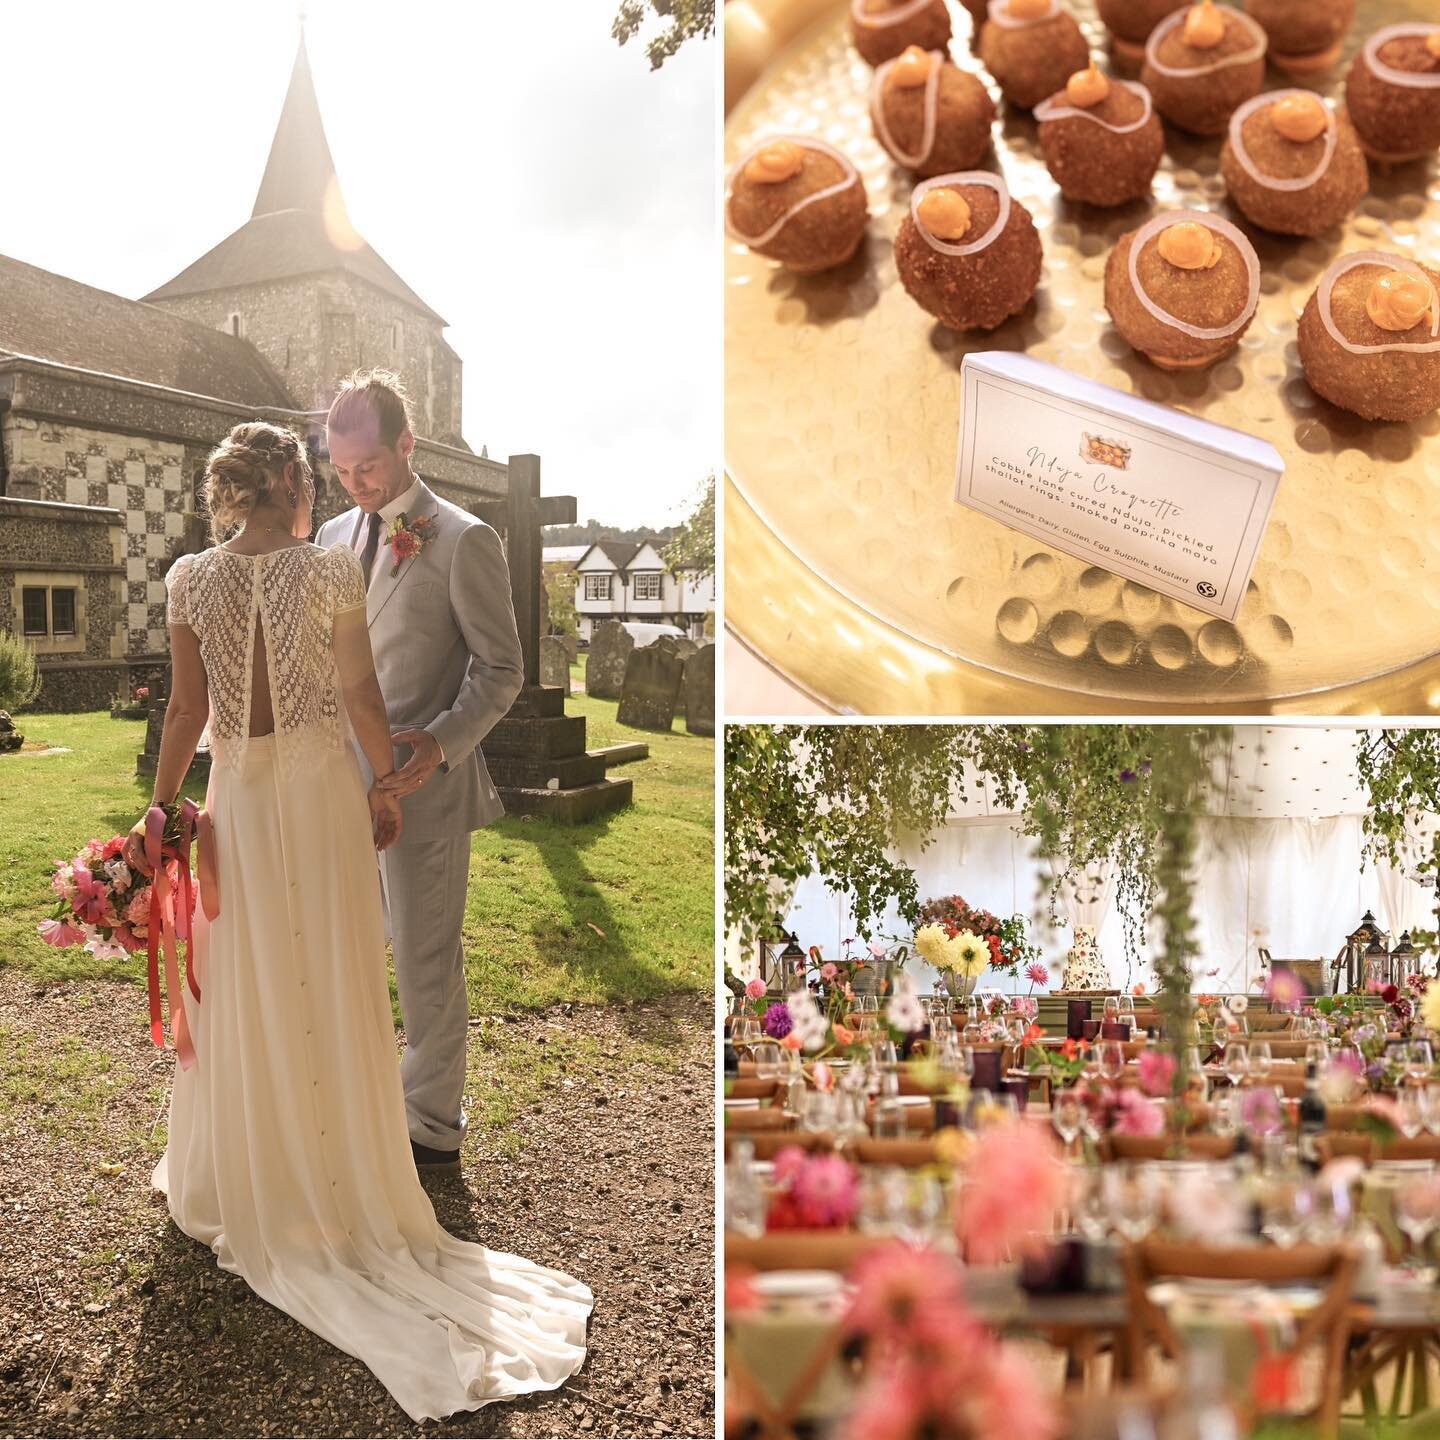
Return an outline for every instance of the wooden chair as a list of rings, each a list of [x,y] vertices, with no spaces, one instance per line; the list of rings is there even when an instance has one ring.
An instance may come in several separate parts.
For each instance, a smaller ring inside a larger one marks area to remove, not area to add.
[[[826,1152],[834,1148],[835,1136],[828,1132],[806,1132],[795,1130],[733,1134],[727,1131],[725,1138],[725,1157],[730,1158],[733,1140],[743,1139],[752,1144],[755,1160],[771,1161],[779,1151],[789,1146],[796,1146],[809,1152]]]
[[[775,1079],[764,1080],[743,1077],[727,1081],[725,1088],[725,1099],[755,1099],[768,1100],[773,1099],[779,1090],[780,1082]]]
[[[1325,1359],[1320,1378],[1320,1401],[1312,1416],[1320,1435],[1331,1440],[1338,1435],[1349,1328],[1349,1306],[1357,1262],[1354,1252],[1342,1246],[1297,1245],[1289,1248],[1258,1246],[1214,1248],[1150,1238],[1126,1248],[1124,1261],[1130,1317],[1129,1350],[1141,1381],[1147,1366],[1147,1345],[1153,1339],[1170,1359],[1179,1360],[1183,1347],[1165,1313],[1149,1297],[1149,1286],[1157,1279],[1236,1280],[1271,1286],[1293,1285],[1306,1282],[1329,1282],[1323,1301],[1306,1316],[1296,1317],[1293,1342],[1287,1354],[1297,1355],[1313,1344],[1321,1347]]]
[[[846,1146],[844,1154],[859,1164],[900,1166],[910,1168],[939,1164],[939,1156],[933,1140],[920,1140],[885,1138],[881,1139],[863,1139]]]
[[[847,1273],[869,1252],[895,1243],[892,1236],[864,1234],[856,1231],[796,1230],[770,1232],[754,1238],[727,1231],[723,1237],[726,1266],[746,1266],[759,1271],[790,1270],[826,1270]]]
[[[793,1123],[791,1117],[782,1110],[773,1107],[755,1109],[732,1109],[722,1111],[726,1131],[742,1133],[788,1130]]]
[[[1174,1155],[1175,1141],[1167,1136],[1147,1137],[1110,1135],[1104,1143],[1105,1158],[1112,1161],[1169,1159]],[[1183,1158],[1192,1159],[1221,1160],[1229,1158],[1234,1153],[1235,1137],[1224,1137],[1205,1134],[1194,1134],[1181,1137],[1180,1145]]]
[[[1426,1135],[1409,1138],[1398,1136],[1383,1145],[1372,1135],[1361,1132],[1337,1132],[1319,1137],[1317,1149],[1323,1161],[1342,1156],[1353,1156],[1361,1159],[1368,1165],[1378,1160],[1417,1160],[1440,1161],[1440,1137]]]

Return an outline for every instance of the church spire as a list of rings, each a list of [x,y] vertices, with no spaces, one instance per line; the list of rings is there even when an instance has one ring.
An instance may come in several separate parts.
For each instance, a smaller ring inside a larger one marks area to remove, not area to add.
[[[291,79],[252,214],[256,217],[284,210],[324,211],[327,187],[334,181],[335,167],[325,135],[302,32]]]

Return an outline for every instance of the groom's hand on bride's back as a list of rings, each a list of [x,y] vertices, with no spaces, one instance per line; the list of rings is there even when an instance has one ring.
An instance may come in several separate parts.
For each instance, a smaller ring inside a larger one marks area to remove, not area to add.
[[[386,792],[382,787],[382,782],[375,782],[371,787],[368,796],[369,807],[372,818],[372,828],[376,851],[382,851],[390,847],[399,839],[403,826],[401,807],[399,798]]]

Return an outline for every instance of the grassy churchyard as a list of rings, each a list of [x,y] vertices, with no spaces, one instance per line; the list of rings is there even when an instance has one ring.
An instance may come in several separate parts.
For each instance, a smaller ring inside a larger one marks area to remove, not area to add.
[[[713,1428],[713,1047],[710,1024],[713,965],[713,742],[675,729],[663,736],[617,726],[614,703],[573,695],[567,709],[587,717],[592,748],[642,738],[652,755],[620,772],[636,782],[633,807],[578,829],[512,816],[475,836],[465,938],[472,1023],[466,1100],[472,1125],[461,1179],[426,1181],[440,1219],[453,1233],[570,1269],[597,1292],[586,1369],[562,1390],[416,1429],[366,1370],[257,1298],[172,1224],[148,1176],[162,1150],[173,1056],[149,1043],[142,959],[118,964],[44,946],[34,928],[48,911],[50,866],[89,838],[128,828],[150,794],[133,773],[145,726],[97,714],[20,716],[26,738],[67,752],[0,757],[0,1434],[21,1435],[688,1435]]]

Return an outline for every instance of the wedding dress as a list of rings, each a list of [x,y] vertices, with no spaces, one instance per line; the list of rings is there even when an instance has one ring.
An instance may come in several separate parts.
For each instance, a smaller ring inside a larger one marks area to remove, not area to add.
[[[167,578],[170,620],[195,629],[210,686],[212,767],[208,798],[217,852],[220,912],[212,923],[197,909],[195,944],[201,1002],[180,987],[198,1058],[190,1069],[176,1069],[166,1150],[152,1176],[180,1230],[212,1247],[221,1268],[242,1276],[258,1295],[369,1367],[416,1423],[561,1384],[581,1367],[592,1292],[567,1274],[451,1236],[439,1224],[412,1160],[385,965],[383,918],[368,805],[347,732],[333,647],[335,629],[364,624],[365,589],[358,560],[348,547],[327,551],[306,544],[253,557],[217,548],[178,560]],[[257,622],[263,629],[264,667],[274,718],[273,735],[248,736]]]

